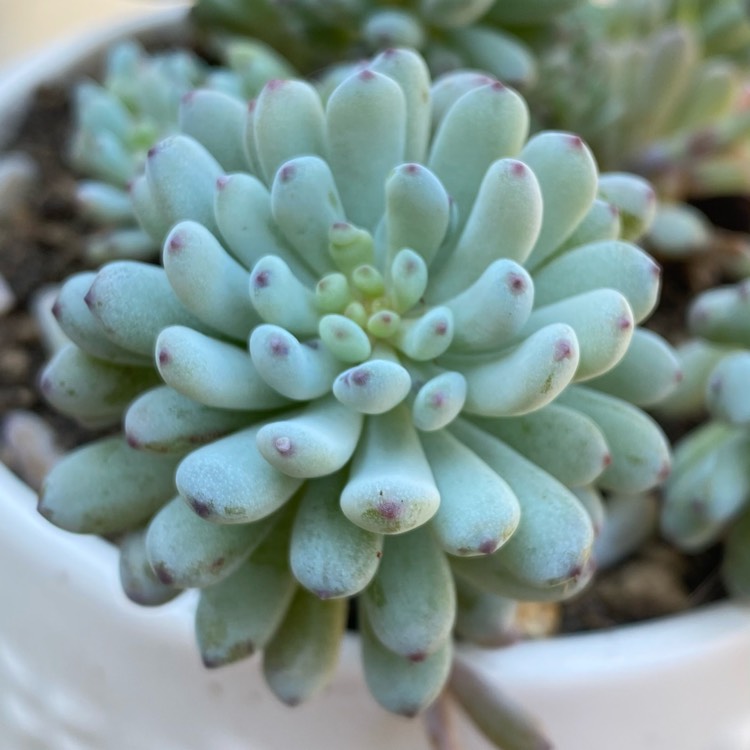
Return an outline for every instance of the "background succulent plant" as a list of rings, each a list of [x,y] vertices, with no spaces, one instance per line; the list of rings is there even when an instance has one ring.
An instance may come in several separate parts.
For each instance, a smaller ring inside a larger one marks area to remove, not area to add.
[[[334,1],[302,0],[280,3],[270,0],[199,0],[194,7],[194,17],[198,25],[206,27],[221,27],[263,39],[285,54],[299,70],[311,72],[336,61],[352,60],[391,47],[408,47],[422,52],[434,74],[461,67],[477,67],[513,86],[529,85],[536,77],[536,61],[524,38],[532,31],[568,9],[581,4],[581,0],[536,0],[529,2],[482,0],[384,0],[338,0]]]
[[[745,193],[748,187],[747,172],[748,117],[746,92],[747,62],[739,52],[750,31],[750,21],[742,2],[674,2],[652,3],[615,2],[600,6],[588,5],[567,15],[558,26],[559,40],[540,53],[543,74],[535,94],[535,110],[544,124],[576,130],[590,143],[600,163],[607,169],[626,169],[643,175],[653,183],[662,202],[648,237],[648,246],[663,257],[685,257],[714,247],[732,251],[726,268],[737,268],[741,276],[747,273],[746,261],[738,264],[735,254],[747,255],[746,240],[731,240],[714,232],[703,214],[683,201],[690,199]]]
[[[137,42],[129,41],[118,44],[108,53],[102,82],[84,80],[76,87],[73,111],[74,126],[69,158],[76,171],[88,178],[78,184],[78,197],[83,213],[99,230],[88,240],[89,261],[99,263],[116,258],[153,259],[158,253],[158,244],[140,226],[135,217],[128,192],[131,181],[142,172],[148,149],[158,140],[178,131],[189,107],[182,98],[197,87],[236,98],[238,103],[256,95],[268,80],[294,73],[288,63],[260,42],[246,39],[224,43],[216,49],[222,65],[210,66],[201,58],[183,48],[149,55]]]
[[[747,550],[748,544],[748,503],[750,499],[750,464],[748,460],[748,411],[745,394],[750,361],[748,327],[748,281],[706,291],[697,297],[690,308],[688,326],[696,338],[685,343],[679,350],[687,377],[684,382],[659,408],[668,417],[703,419],[706,409],[710,417],[683,437],[675,446],[675,471],[666,486],[662,522],[664,534],[683,549],[693,552],[702,550],[720,540],[725,540],[723,578],[731,593],[745,598],[750,590]]]
[[[659,266],[632,242],[653,216],[653,194],[643,180],[623,174],[599,175],[588,146],[569,132],[541,132],[527,141],[529,114],[518,93],[481,73],[457,71],[432,84],[423,58],[404,49],[387,51],[344,79],[325,99],[302,80],[272,80],[238,121],[235,99],[215,97],[210,108],[196,108],[185,131],[153,146],[130,192],[142,229],[163,246],[162,267],[122,260],[68,279],[54,311],[71,344],[58,353],[42,375],[42,389],[56,408],[92,426],[124,429],[73,452],[52,470],[41,493],[40,511],[56,525],[77,532],[122,536],[122,579],[127,594],[143,604],[160,604],[187,587],[201,590],[195,625],[204,662],[217,667],[262,649],[268,685],[284,701],[297,704],[322,687],[334,666],[350,597],[358,598],[366,678],[375,698],[390,711],[412,715],[434,700],[449,676],[454,632],[485,644],[499,641],[511,599],[549,600],[567,597],[591,576],[590,556],[602,510],[599,489],[637,494],[659,484],[669,470],[670,454],[663,432],[639,407],[663,396],[676,383],[677,361],[665,341],[637,327],[657,303]]]

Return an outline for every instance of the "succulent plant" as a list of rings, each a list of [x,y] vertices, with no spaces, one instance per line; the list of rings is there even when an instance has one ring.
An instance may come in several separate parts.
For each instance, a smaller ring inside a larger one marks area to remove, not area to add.
[[[289,64],[262,44],[248,39],[224,44],[218,49],[224,66],[209,66],[194,54],[182,48],[150,55],[135,41],[122,42],[112,48],[107,55],[102,84],[88,79],[77,85],[74,98],[74,128],[70,149],[70,161],[77,172],[86,176],[78,185],[78,200],[83,213],[99,230],[87,241],[89,261],[97,264],[117,258],[154,259],[160,247],[139,225],[134,215],[128,191],[131,180],[141,173],[148,149],[158,140],[180,130],[187,106],[183,98],[198,87],[234,97],[240,102],[256,95],[268,80],[294,74]]]
[[[124,536],[121,560],[124,589],[133,600],[157,605],[189,587],[201,590],[195,626],[203,661],[215,667],[263,650],[266,681],[283,701],[297,704],[322,687],[334,666],[350,599],[357,597],[366,680],[377,701],[391,711],[412,716],[436,698],[449,675],[454,633],[487,645],[503,638],[502,619],[513,599],[558,600],[580,589],[589,578],[598,490],[640,493],[664,480],[671,461],[661,428],[634,404],[651,404],[675,385],[677,361],[665,341],[638,327],[656,304],[660,281],[657,263],[632,243],[653,216],[653,193],[641,179],[621,174],[599,175],[592,154],[578,135],[542,131],[528,140],[527,104],[514,90],[482,74],[459,70],[432,83],[424,60],[412,50],[386,51],[344,79],[325,99],[303,80],[272,80],[238,122],[225,99],[195,113],[188,132],[168,137],[149,150],[144,174],[133,182],[131,197],[143,230],[163,246],[162,267],[122,260],[66,281],[54,311],[71,344],[58,353],[43,373],[41,387],[52,405],[88,425],[124,430],[76,450],[52,469],[41,494],[39,510],[56,525],[75,532]],[[227,152],[245,162],[245,171],[225,173]]]
[[[741,0],[635,0],[628,2],[616,1],[611,3],[598,3],[599,7],[590,9],[590,20],[604,22],[609,31],[619,37],[649,34],[673,20],[692,25],[701,48],[707,56],[719,55],[731,58],[740,63],[747,63],[747,53],[750,42],[750,16],[746,4]]]
[[[725,541],[723,577],[731,593],[746,598],[750,592],[750,568],[747,554],[750,511],[750,419],[746,391],[750,368],[749,281],[705,291],[694,300],[689,311],[688,327],[697,338],[686,342],[679,350],[686,375],[685,382],[659,407],[664,415],[675,417],[702,417],[706,409],[710,417],[676,443],[674,473],[665,487],[665,500],[662,515],[662,527],[666,536],[681,548],[693,552],[702,550],[721,540]]]
[[[282,3],[275,0],[197,0],[193,16],[199,26],[221,27],[263,39],[286,55],[299,70],[311,72],[337,61],[353,60],[390,47],[408,47],[422,52],[434,75],[458,68],[476,67],[493,75],[508,84],[521,87],[530,84],[536,76],[536,63],[530,48],[523,39],[535,26],[543,24],[571,8],[582,4],[582,0],[501,0],[408,0],[288,0]]]
[[[625,169],[645,176],[657,190],[661,203],[647,239],[648,247],[663,257],[689,257],[714,245],[748,254],[747,242],[735,239],[727,246],[726,239],[715,234],[705,216],[684,200],[747,192],[750,121],[745,83],[747,75],[746,61],[730,53],[738,47],[724,25],[730,23],[737,39],[745,40],[750,33],[750,20],[742,3],[720,2],[616,2],[600,6],[589,5],[568,15],[557,43],[542,53],[542,81],[535,93],[534,107],[543,124],[579,131],[591,146],[601,165],[608,169]],[[747,261],[740,265],[742,275],[747,273]]]

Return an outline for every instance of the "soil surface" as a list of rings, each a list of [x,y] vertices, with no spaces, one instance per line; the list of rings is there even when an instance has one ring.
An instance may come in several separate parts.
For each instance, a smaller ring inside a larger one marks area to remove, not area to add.
[[[9,148],[30,154],[40,169],[39,177],[25,204],[0,223],[0,273],[8,282],[15,297],[15,304],[0,320],[0,418],[15,410],[29,410],[39,415],[53,427],[55,443],[65,450],[89,439],[92,434],[51,410],[44,402],[35,385],[46,356],[30,309],[36,289],[59,281],[86,266],[82,258],[85,235],[94,230],[78,214],[74,196],[75,180],[64,161],[68,136],[69,115],[67,93],[57,89],[42,89],[17,139]],[[682,556],[656,537],[635,556],[609,571],[601,573],[583,593],[550,616],[549,605],[525,608],[521,630],[529,635],[542,635],[560,627],[565,631],[599,628],[673,613],[724,596],[719,579],[720,550],[714,549],[694,557]],[[697,280],[695,268],[668,268],[671,286],[665,290],[663,311],[653,325],[668,336],[681,328],[684,317],[684,298],[706,279]],[[23,469],[5,445],[0,456],[22,474]]]
[[[0,218],[0,274],[8,283],[15,298],[15,304],[0,320],[0,415],[16,409],[33,410],[54,426],[60,447],[67,449],[84,441],[91,434],[68,419],[58,414],[45,403],[36,386],[37,377],[47,356],[42,346],[37,325],[31,311],[36,291],[46,286],[59,283],[68,276],[83,269],[83,238],[93,230],[79,217],[75,199],[75,178],[64,162],[67,145],[69,116],[67,93],[58,89],[40,89],[30,112],[15,141],[7,150],[29,154],[40,170],[26,199],[18,205],[11,215]]]

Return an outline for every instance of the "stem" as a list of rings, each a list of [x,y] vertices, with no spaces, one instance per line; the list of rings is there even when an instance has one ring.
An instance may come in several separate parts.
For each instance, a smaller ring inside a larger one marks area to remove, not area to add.
[[[438,697],[423,713],[423,719],[426,732],[432,750],[462,750],[456,731],[455,719],[447,689],[445,689]]]

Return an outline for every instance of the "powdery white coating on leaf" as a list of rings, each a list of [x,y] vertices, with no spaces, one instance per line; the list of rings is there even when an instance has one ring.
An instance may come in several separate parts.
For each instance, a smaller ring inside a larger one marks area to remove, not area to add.
[[[339,498],[345,479],[340,473],[307,484],[302,494],[293,530],[289,556],[289,562],[297,580],[310,591],[323,599],[352,596],[362,591],[374,577],[382,555],[383,537],[351,523],[340,508]]]
[[[285,503],[301,485],[301,480],[281,473],[264,459],[256,446],[257,426],[239,432],[193,451],[179,465],[175,479],[178,490],[187,503],[191,505],[197,514],[218,523],[252,525],[250,522],[266,517]]]
[[[283,473],[297,477],[316,477],[331,474],[339,470],[347,463],[354,451],[362,428],[363,418],[359,412],[349,409],[329,396],[320,402],[315,402],[296,415],[292,413],[286,420],[269,423],[259,429],[256,439],[259,451],[269,463]]]
[[[407,370],[395,361],[373,359],[342,372],[335,380],[333,386],[333,394],[343,404],[364,414],[380,414],[394,408],[405,399],[411,388],[411,378]]]

